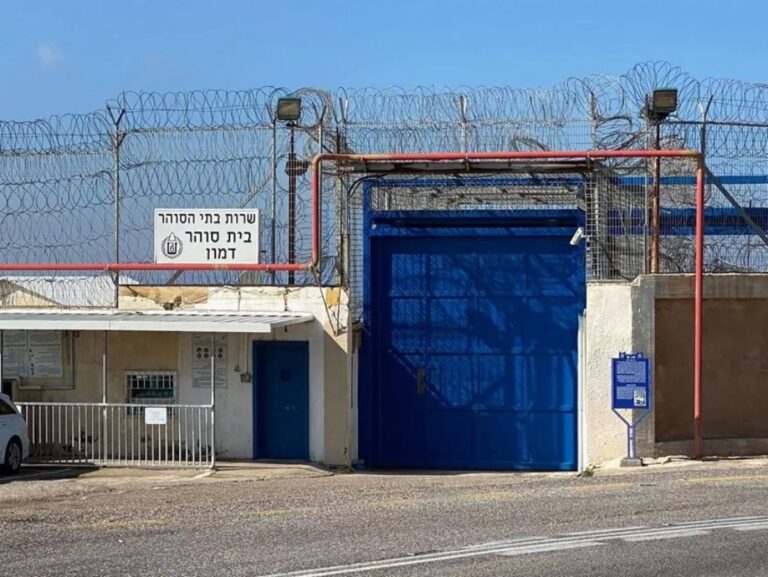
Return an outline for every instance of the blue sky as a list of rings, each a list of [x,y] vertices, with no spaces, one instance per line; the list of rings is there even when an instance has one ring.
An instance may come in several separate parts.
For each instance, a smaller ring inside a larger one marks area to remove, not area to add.
[[[295,87],[466,85],[550,86],[569,76],[581,76],[593,73],[619,75],[641,60],[667,60],[698,76],[717,76],[767,82],[768,43],[765,39],[768,5],[764,0],[495,0],[289,0],[215,1],[185,0],[0,0],[0,119],[15,120],[44,117],[51,114],[95,110],[122,90],[153,90],[170,91],[203,88],[239,89],[269,85]]]

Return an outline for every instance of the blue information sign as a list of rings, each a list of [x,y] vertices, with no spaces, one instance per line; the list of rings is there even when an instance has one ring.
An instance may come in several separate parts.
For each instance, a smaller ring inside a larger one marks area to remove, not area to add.
[[[612,409],[650,409],[650,380],[649,359],[644,357],[642,353],[620,353],[618,358],[612,358]]]

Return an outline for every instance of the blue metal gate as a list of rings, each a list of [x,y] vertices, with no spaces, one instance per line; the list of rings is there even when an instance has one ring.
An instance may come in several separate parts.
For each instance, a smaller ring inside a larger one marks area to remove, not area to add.
[[[379,467],[566,470],[577,467],[577,321],[585,306],[584,246],[568,243],[583,217],[575,210],[546,211],[454,212],[383,212],[370,214],[367,220],[365,329],[360,366],[360,454],[367,464]]]

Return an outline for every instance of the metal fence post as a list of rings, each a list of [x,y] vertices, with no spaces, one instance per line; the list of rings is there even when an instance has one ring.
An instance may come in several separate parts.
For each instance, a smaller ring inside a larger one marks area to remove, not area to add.
[[[276,227],[277,211],[277,167],[278,163],[277,156],[277,119],[275,115],[272,120],[271,164],[271,176],[270,225],[270,262],[275,263],[277,259],[276,254],[276,239],[277,231]],[[276,286],[276,272],[271,271],[271,284]]]
[[[113,190],[114,212],[114,258],[116,263],[120,263],[120,221],[121,197],[120,180],[121,146],[125,137],[125,133],[121,132],[120,125],[126,112],[125,109],[121,109],[115,117],[114,111],[108,106],[108,111],[113,121],[112,147],[113,157]],[[119,272],[114,274],[115,291],[114,302],[114,306],[118,307],[120,277]]]
[[[700,112],[701,117],[700,140],[700,150],[703,162],[706,168],[707,144],[707,127],[709,110],[714,99],[714,95],[711,95],[708,100],[705,106],[702,106],[701,102],[698,103],[698,107]],[[706,183],[706,191],[709,192],[709,183]]]
[[[324,108],[320,115],[320,119],[318,124],[317,131],[318,154],[322,154],[325,151],[323,147],[323,142],[324,132],[323,128],[326,109]],[[322,244],[322,225],[323,219],[321,218],[318,224],[319,229],[317,234],[320,235],[321,242]],[[319,266],[318,276],[322,282],[323,267],[321,262]]]
[[[468,125],[467,114],[468,100],[466,95],[459,95],[459,104],[460,120],[462,144],[462,150],[467,153],[468,150]]]
[[[660,227],[660,207],[661,201],[660,197],[661,163],[661,158],[657,157],[654,160],[653,188],[651,198],[651,237],[650,260],[650,274],[660,273],[659,258],[660,260],[660,244],[661,240]],[[653,145],[655,150],[659,150],[661,145],[661,120],[654,120],[653,123],[655,136]]]
[[[108,380],[107,367],[108,345],[108,332],[103,330],[102,363],[102,426],[100,427],[101,441],[100,446],[102,447],[101,451],[101,460],[106,460],[107,454],[107,433],[108,429],[107,418],[107,396]]]
[[[216,463],[215,434],[215,362],[216,352],[215,333],[211,333],[211,344],[210,367],[210,378],[211,396],[210,400],[211,420],[211,430],[210,434],[211,450],[211,460],[210,467],[215,469]]]

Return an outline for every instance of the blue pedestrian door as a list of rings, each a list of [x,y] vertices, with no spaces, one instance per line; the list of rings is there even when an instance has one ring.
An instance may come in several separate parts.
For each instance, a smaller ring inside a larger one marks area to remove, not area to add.
[[[253,342],[254,380],[254,458],[269,459],[307,460],[309,456],[308,446],[309,386],[309,351],[307,342],[281,341]]]
[[[492,220],[452,218],[373,218],[370,243],[367,331],[363,361],[369,364],[361,373],[362,428],[361,451],[366,461],[380,467],[569,470],[577,466],[577,324],[585,303],[584,248],[568,243],[581,219],[576,212],[555,218]]]

